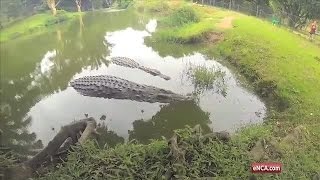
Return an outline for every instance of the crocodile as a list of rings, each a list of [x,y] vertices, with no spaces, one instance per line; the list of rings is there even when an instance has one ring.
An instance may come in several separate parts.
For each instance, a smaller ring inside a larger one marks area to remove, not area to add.
[[[146,102],[153,103],[157,102],[162,103],[169,103],[175,101],[183,101],[192,100],[191,96],[186,95],[186,96],[174,93],[172,91],[159,88],[153,86],[145,85],[140,84],[123,79],[118,77],[107,75],[99,75],[97,76],[87,76],[76,79],[70,82],[70,84],[76,91],[85,96],[96,97],[100,97],[108,99],[125,99],[132,100],[140,102]]]
[[[168,76],[163,74],[159,71],[155,69],[149,68],[141,65],[132,59],[125,57],[111,57],[111,62],[117,65],[126,67],[131,68],[136,68],[146,72],[154,76],[158,76],[166,80],[170,80],[171,78]]]

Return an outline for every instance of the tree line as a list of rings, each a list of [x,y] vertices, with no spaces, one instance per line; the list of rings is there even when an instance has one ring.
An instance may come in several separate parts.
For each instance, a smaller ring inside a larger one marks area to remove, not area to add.
[[[291,27],[296,28],[301,28],[305,26],[310,20],[320,19],[320,0],[193,0],[193,2],[198,3],[214,5],[219,5],[231,9],[240,10],[240,8],[246,8],[247,11],[250,11],[250,15],[260,16],[263,12],[266,16],[267,15],[277,16],[278,18],[285,19],[285,23]]]
[[[55,15],[57,14],[57,9],[60,9],[68,11],[85,11],[106,8],[110,7],[115,0],[0,0],[0,10],[1,22],[9,22],[16,19],[20,18],[24,18],[35,14],[51,10],[52,14]],[[122,0],[117,0],[120,1]]]
[[[293,28],[301,28],[309,21],[315,19],[320,19],[320,0],[191,0],[194,2],[214,5],[218,3],[224,3],[226,8],[231,8],[236,9],[240,7],[250,7],[253,15],[259,15],[262,11],[260,10],[268,11],[263,13],[273,14],[286,20],[286,23]],[[9,22],[20,17],[24,17],[49,10],[51,10],[52,14],[56,16],[57,9],[61,9],[69,11],[86,11],[110,7],[114,1],[117,1],[118,4],[125,4],[130,0],[1,0],[0,3],[0,22]]]

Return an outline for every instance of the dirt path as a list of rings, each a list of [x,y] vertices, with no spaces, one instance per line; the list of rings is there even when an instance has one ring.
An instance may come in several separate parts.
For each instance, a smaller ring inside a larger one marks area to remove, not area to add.
[[[232,22],[234,18],[235,17],[230,16],[228,17],[223,18],[219,24],[218,23],[217,27],[223,29],[228,29],[234,27],[232,26]]]

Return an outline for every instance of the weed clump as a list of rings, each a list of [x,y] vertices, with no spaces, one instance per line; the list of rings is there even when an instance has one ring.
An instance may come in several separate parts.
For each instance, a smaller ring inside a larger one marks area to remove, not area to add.
[[[201,21],[201,16],[190,6],[184,6],[177,9],[170,13],[168,17],[160,19],[159,24],[161,29],[155,33],[152,37],[154,41],[161,42],[161,41],[174,43],[185,44],[193,44],[198,43],[203,41],[207,33],[212,31],[213,27],[209,21]]]
[[[213,67],[208,67],[204,65],[198,65],[196,66],[192,66],[188,67],[187,73],[187,77],[191,80],[195,87],[196,94],[200,94],[204,92],[205,91],[214,91],[224,96],[226,96],[227,86],[226,88],[225,79],[226,73],[220,69],[217,69]]]
[[[200,22],[200,17],[195,11],[192,7],[184,6],[174,11],[168,18],[164,20],[165,24],[166,24],[171,27],[180,27],[189,24],[196,23]]]
[[[166,12],[169,8],[169,6],[167,2],[165,1],[153,1],[149,3],[148,3],[146,7],[147,8],[149,12],[154,13]]]

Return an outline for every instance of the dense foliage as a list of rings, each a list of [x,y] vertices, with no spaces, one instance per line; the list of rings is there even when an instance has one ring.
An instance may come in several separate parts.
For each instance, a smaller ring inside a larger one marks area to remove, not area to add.
[[[311,20],[320,18],[319,14],[320,8],[320,0],[302,0],[304,1],[298,0],[194,0],[194,2],[208,4],[212,5],[231,9],[235,10],[251,15],[268,18],[276,17],[282,19],[282,23],[286,24],[294,28],[300,28],[302,27]]]
[[[303,1],[297,0],[193,0],[193,2],[209,4],[242,11],[252,15],[268,17],[277,16],[282,18],[285,23],[295,28],[300,28],[313,19],[319,19],[320,0],[307,0]],[[37,13],[48,10],[47,0],[1,0],[0,4],[1,10],[0,12],[1,16],[0,22],[2,22],[0,27],[5,25],[13,20],[25,17]],[[92,10],[109,7],[115,2],[117,7],[122,8],[128,7],[132,0],[59,0],[53,0],[53,4],[55,4],[56,8],[60,10],[77,11],[76,3],[80,4],[82,11]],[[154,3],[158,3],[155,7],[154,5],[155,11],[168,8],[167,6],[163,7],[166,4],[155,0]]]
[[[186,6],[183,7],[173,12],[166,21],[167,24],[171,27],[177,27],[182,26],[187,24],[196,23],[200,21],[200,17],[199,16],[193,8]]]
[[[249,164],[249,158],[238,142],[225,142],[212,137],[204,136],[202,133],[191,128],[186,129],[176,131],[176,142],[172,141],[168,142],[164,140],[158,141],[154,141],[148,145],[143,145],[132,142],[123,145],[119,145],[114,148],[101,150],[92,142],[83,147],[77,147],[75,152],[71,153],[67,162],[58,166],[55,171],[49,173],[40,179],[124,179],[164,179],[179,178],[183,179],[203,177],[243,178],[248,177],[249,173],[243,173],[240,177],[237,171],[246,172]]]

